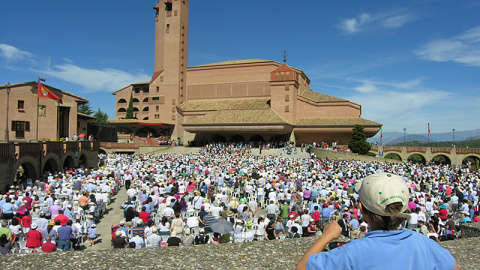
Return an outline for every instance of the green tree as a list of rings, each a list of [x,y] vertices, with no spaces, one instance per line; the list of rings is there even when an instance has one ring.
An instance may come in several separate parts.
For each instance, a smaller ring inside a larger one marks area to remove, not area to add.
[[[124,119],[134,119],[133,110],[133,93],[132,91],[130,98],[128,106],[126,113],[126,115]]]
[[[78,106],[78,113],[80,113],[88,115],[92,115],[94,112],[91,107],[89,103],[83,103]]]
[[[357,153],[363,155],[367,154],[370,150],[371,149],[371,145],[367,142],[367,137],[364,131],[364,127],[360,125],[356,125],[353,129],[352,139],[349,141],[348,146],[353,153]]]
[[[101,111],[100,108],[99,108],[97,112],[94,115],[95,119],[89,121],[89,123],[96,124],[109,124],[108,120],[108,116],[107,113]]]

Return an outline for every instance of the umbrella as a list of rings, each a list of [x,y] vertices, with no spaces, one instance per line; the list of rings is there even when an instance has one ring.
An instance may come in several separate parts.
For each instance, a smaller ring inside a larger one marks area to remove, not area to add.
[[[216,233],[225,234],[234,231],[232,223],[226,220],[222,219],[214,219],[210,225],[210,229],[211,228],[213,232],[218,232]]]
[[[81,133],[83,134],[79,134],[78,137],[79,139],[83,139],[85,136],[85,134]]]

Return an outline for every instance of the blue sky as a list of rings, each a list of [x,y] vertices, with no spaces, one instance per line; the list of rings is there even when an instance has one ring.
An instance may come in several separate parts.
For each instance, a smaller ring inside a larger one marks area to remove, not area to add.
[[[384,132],[402,132],[407,127],[407,133],[426,133],[429,122],[433,133],[450,131],[454,128],[459,131],[480,128],[478,117],[480,110],[480,1],[337,1],[315,0],[293,1],[275,0],[211,1],[190,0],[189,66],[229,60],[257,58],[282,61],[283,50],[287,50],[287,64],[303,70],[310,79],[312,90],[350,100],[362,105],[362,117],[382,123]],[[90,99],[93,109],[100,108],[114,118],[115,99],[111,93],[132,83],[149,80],[153,74],[155,0],[82,1],[12,1],[0,0],[0,84],[34,81],[40,76],[47,79],[47,84]]]

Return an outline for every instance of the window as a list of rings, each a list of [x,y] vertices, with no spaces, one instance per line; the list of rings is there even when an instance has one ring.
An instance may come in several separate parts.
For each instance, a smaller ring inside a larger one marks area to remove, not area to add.
[[[176,112],[176,108],[174,107],[172,107],[172,113],[175,113]]]
[[[170,26],[168,23],[166,26],[166,33],[169,33]]]
[[[12,121],[11,130],[15,132],[15,138],[20,139],[26,138],[25,137],[25,132],[30,132],[30,122],[26,121]]]
[[[285,90],[288,91],[289,91],[289,85],[287,83],[285,86]]]
[[[176,100],[174,99],[172,99],[172,105],[176,105]]]
[[[287,106],[289,105],[285,106],[285,112],[289,112],[289,106]]]
[[[289,100],[289,95],[285,95],[285,102],[288,102]]]
[[[159,99],[159,97],[152,97],[152,101],[158,101]]]
[[[177,10],[174,11],[174,16],[177,16]]]
[[[159,106],[156,106],[156,112],[159,112]]]
[[[24,100],[18,100],[18,110],[24,110],[24,107],[25,103],[24,105]]]
[[[160,76],[160,82],[163,82],[163,76]],[[157,91],[159,89],[157,86]]]
[[[157,94],[159,91],[159,87],[157,85],[156,90]],[[162,77],[161,76],[161,78],[162,78]]]

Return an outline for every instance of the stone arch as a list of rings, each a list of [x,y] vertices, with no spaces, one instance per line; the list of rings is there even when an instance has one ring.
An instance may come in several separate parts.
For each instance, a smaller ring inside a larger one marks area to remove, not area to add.
[[[143,120],[149,120],[149,117],[144,117]]]
[[[133,100],[133,103],[139,103],[139,99],[135,98],[133,98],[132,102]]]
[[[472,165],[476,166],[480,164],[480,156],[473,155],[469,155],[469,156],[464,157],[462,161],[462,165],[469,165],[469,162]]]
[[[52,157],[50,158],[48,158],[44,163],[43,167],[41,171],[42,173],[46,172],[55,173],[59,171],[60,171],[59,168],[57,161]]]
[[[424,166],[427,162],[425,156],[419,153],[411,153],[408,157],[407,159],[409,162],[416,163],[424,164]]]
[[[224,136],[217,134],[213,136],[211,140],[211,142],[226,142],[226,138]]]
[[[402,161],[402,158],[398,153],[394,152],[389,152],[391,153],[386,153],[388,154],[384,155],[384,158],[389,159],[399,160]]]
[[[270,138],[270,142],[288,142],[289,140],[290,135],[288,134],[283,134],[281,135],[277,135],[273,136]]]
[[[26,178],[24,179],[30,179],[34,180],[38,179],[37,171],[35,167],[30,160],[26,159],[23,159],[19,164],[15,172],[17,172],[20,168],[21,166],[23,169],[23,174],[24,174]]]
[[[78,165],[78,167],[84,168],[86,167],[88,163],[87,160],[88,162],[87,155],[84,153],[82,153],[79,158]]]
[[[235,135],[229,140],[232,142],[239,142],[244,143],[245,141],[244,137],[240,135]]]
[[[142,111],[144,112],[148,112],[149,111],[149,107],[147,105],[145,108],[144,107]]]
[[[255,135],[251,137],[250,140],[252,142],[259,142],[264,143],[265,141],[265,140],[262,136],[258,135]]]
[[[98,152],[98,154],[102,155],[106,155],[107,153],[105,149],[100,148]]]
[[[133,112],[139,112],[139,109],[136,107],[134,107],[133,110]]]
[[[128,102],[126,100],[122,98],[123,99],[119,99],[118,104],[125,104]]]
[[[144,103],[148,102],[148,97],[147,97],[143,99],[143,101]]]
[[[67,155],[64,160],[62,168],[66,168],[68,169],[77,167],[75,166],[74,157],[73,159],[72,155]]]
[[[432,159],[431,162],[434,162],[436,164],[451,165],[451,160],[447,155],[441,154],[437,154],[439,155],[435,155]]]
[[[124,108],[119,108],[117,111],[118,113],[122,113],[128,111]]]

